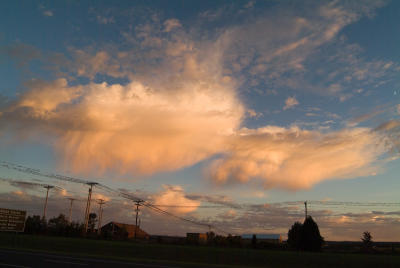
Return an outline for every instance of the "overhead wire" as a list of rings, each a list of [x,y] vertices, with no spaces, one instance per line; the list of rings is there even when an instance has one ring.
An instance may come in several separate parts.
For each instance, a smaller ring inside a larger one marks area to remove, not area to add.
[[[142,199],[130,193],[125,192],[120,190],[116,190],[101,183],[97,183],[96,186],[111,193],[113,193],[119,196],[124,198],[135,202],[140,201],[142,205],[155,211],[186,222],[200,226],[212,228],[216,229],[216,226],[198,221],[191,219],[179,216],[167,211],[162,209],[148,201]],[[35,169],[21,165],[8,162],[2,161],[0,166],[21,172],[43,177],[65,181],[84,184],[93,183],[86,180],[58,174],[52,173],[47,173],[43,172],[39,169]]]
[[[162,207],[180,208],[181,207],[187,208],[191,207],[202,208],[225,208],[223,204],[212,206],[175,205],[162,205],[154,204],[138,196],[120,189],[117,190],[101,183],[97,183],[96,187],[119,197],[135,202],[140,202],[140,204],[158,213],[172,217],[182,221],[190,223],[199,226],[211,228],[227,234],[229,234],[214,224],[207,223],[188,218],[182,217],[161,208]],[[85,184],[89,184],[93,182],[86,180],[54,173],[45,173],[40,170],[20,165],[2,161],[0,166],[17,171],[47,178],[76,183]],[[343,208],[344,207],[391,207],[400,205],[398,202],[362,202],[340,201],[330,201],[312,200],[307,202],[315,207]],[[248,210],[255,207],[269,205],[274,205],[278,206],[287,205],[302,205],[305,201],[286,201],[284,202],[279,202],[263,204],[243,204],[236,206],[239,209],[243,209]],[[231,205],[226,205],[225,207],[231,207]],[[265,207],[267,210],[268,206]]]

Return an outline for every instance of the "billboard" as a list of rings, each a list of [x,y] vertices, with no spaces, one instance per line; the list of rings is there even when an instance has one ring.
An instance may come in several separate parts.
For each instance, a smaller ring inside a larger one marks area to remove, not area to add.
[[[26,211],[15,210],[9,209],[0,208],[0,231],[22,232],[24,231],[25,223]]]

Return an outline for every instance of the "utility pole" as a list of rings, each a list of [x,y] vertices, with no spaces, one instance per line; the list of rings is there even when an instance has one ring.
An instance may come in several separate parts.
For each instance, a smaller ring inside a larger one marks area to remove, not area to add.
[[[140,207],[142,202],[145,202],[142,200],[137,200],[136,202],[135,200],[136,210],[135,208],[136,214],[135,229],[135,234],[134,236],[136,241],[137,236],[138,224],[138,214],[140,209],[138,208]]]
[[[74,198],[68,198],[70,201],[69,216],[68,220],[71,225],[72,215],[72,209],[73,201],[77,199]]]
[[[54,188],[54,186],[48,185],[44,186],[45,189],[47,189],[46,197],[44,206],[43,215],[43,219],[47,218],[46,217],[46,213],[47,207],[48,198],[49,190],[53,188]]]
[[[306,220],[308,216],[307,207],[307,201],[304,202],[305,208],[305,218]]]
[[[90,212],[91,198],[93,186],[97,185],[99,183],[92,182],[90,182],[86,184],[90,186],[88,195],[87,204],[85,212],[85,234],[87,233],[89,217]]]
[[[102,205],[106,203],[103,199],[98,199],[99,208],[99,212],[98,227],[98,234],[101,234],[101,228],[102,214],[103,210],[102,209]]]

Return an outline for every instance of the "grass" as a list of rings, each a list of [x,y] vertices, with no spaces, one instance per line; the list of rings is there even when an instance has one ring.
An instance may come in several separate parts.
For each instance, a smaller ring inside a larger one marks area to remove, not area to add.
[[[104,258],[113,258],[129,260],[153,260],[203,264],[232,265],[243,267],[255,266],[262,267],[400,267],[400,256],[386,255],[339,254],[331,253],[315,253],[284,251],[274,251],[231,248],[223,248],[192,246],[164,245],[159,244],[139,243],[124,241],[110,241],[86,239],[28,235],[20,234],[0,233],[0,247],[32,250],[58,252],[66,254],[85,256],[100,256]]]

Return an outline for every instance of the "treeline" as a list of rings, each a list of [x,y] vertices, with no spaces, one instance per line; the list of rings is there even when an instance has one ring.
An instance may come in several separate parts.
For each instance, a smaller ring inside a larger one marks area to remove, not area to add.
[[[245,248],[264,249],[287,249],[286,244],[282,243],[275,242],[269,242],[262,240],[260,240],[254,235],[252,240],[247,239],[243,239],[241,236],[237,236],[229,234],[227,236],[217,235],[213,232],[206,232],[207,237],[206,241],[199,241],[188,239],[184,240],[186,244],[199,245],[203,245],[221,247]]]
[[[83,236],[84,232],[84,224],[77,222],[69,222],[64,214],[60,214],[59,216],[51,218],[52,219],[47,220],[43,218],[38,215],[28,216],[26,220],[25,225],[24,233],[29,234],[51,235],[58,236],[75,237],[79,237]],[[89,233],[94,230],[89,229]]]

